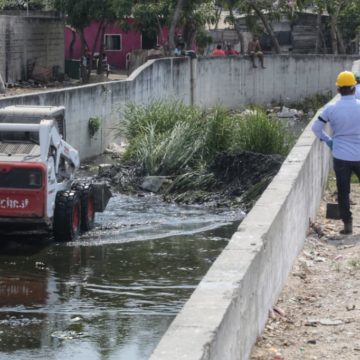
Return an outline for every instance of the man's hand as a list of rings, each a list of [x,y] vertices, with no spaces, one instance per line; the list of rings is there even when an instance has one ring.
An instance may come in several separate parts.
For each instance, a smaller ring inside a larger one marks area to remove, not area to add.
[[[330,149],[331,151],[333,148],[333,140],[327,140],[326,143],[327,145]]]

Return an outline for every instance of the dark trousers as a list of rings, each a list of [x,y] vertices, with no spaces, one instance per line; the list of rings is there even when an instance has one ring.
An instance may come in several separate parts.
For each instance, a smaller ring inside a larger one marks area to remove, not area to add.
[[[350,210],[350,192],[351,176],[353,171],[356,175],[360,181],[360,161],[350,161],[342,160],[334,158],[334,170],[336,175],[336,179],[338,195],[338,204],[339,208],[340,216],[344,223],[348,223],[352,221],[352,214]]]

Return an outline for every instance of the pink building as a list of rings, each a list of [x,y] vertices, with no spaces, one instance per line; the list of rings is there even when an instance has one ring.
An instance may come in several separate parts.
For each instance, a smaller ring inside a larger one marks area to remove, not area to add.
[[[120,70],[126,69],[126,62],[127,54],[136,49],[149,49],[154,48],[157,44],[161,45],[164,43],[164,39],[159,38],[159,36],[148,36],[148,34],[138,32],[132,29],[128,31],[124,31],[114,23],[107,25],[104,36],[104,51],[107,56],[108,62],[112,68]],[[90,50],[93,48],[93,47],[98,29],[98,23],[94,21],[84,30],[85,38]],[[65,29],[65,59],[70,59],[70,46],[72,39],[72,31],[67,26]],[[76,34],[76,39],[73,48],[73,59],[80,59],[81,49],[79,34]],[[95,52],[100,52],[100,41],[99,39]],[[167,37],[168,33],[167,29],[164,29],[164,37]],[[134,20],[129,20],[129,24],[133,24]]]

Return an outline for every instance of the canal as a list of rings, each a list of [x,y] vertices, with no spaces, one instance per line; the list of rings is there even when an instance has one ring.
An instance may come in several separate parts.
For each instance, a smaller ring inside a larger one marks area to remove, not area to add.
[[[16,235],[1,239],[0,252],[0,359],[12,360],[67,359],[88,360],[108,359],[147,360],[160,339],[208,269],[225,246],[244,215],[240,210],[225,209],[210,209],[194,206],[182,206],[164,203],[156,195],[143,197],[116,195],[111,200],[106,211],[102,214],[97,215],[95,230],[84,235],[77,241],[69,243],[56,243],[47,237]]]

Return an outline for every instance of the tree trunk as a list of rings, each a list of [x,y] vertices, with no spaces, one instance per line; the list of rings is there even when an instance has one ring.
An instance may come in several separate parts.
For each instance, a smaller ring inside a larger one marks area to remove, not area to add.
[[[258,8],[254,2],[255,1],[251,1],[249,4],[253,9],[257,15],[258,15],[262,22],[272,41],[274,48],[275,52],[279,54],[280,52],[280,47],[277,39],[271,27],[266,18],[259,8]]]
[[[164,45],[165,39],[162,25],[161,24],[158,16],[156,15],[155,15],[157,23],[159,29],[160,39],[159,44]]]
[[[215,15],[215,19],[216,19],[215,21],[214,30],[217,30],[218,28],[218,26],[222,12],[223,8],[221,5],[217,10],[216,8]]]
[[[99,60],[98,65],[98,69],[97,69],[99,74],[101,74],[102,73],[104,69],[103,70],[102,64],[104,49],[104,40],[102,40],[100,43]],[[104,39],[105,32],[107,27],[107,23],[104,23],[102,27],[101,32],[100,38],[102,39]]]
[[[191,49],[196,31],[196,26],[191,20],[185,24],[183,32],[183,37],[188,49]]]
[[[87,72],[87,63],[85,59],[86,58],[85,53],[85,43],[84,30],[82,29],[80,29],[80,34],[81,52],[81,66],[80,64],[81,76],[82,82],[85,83],[88,81]]]
[[[346,53],[345,52],[344,44],[338,27],[337,21],[338,23],[338,17],[341,9],[347,2],[347,0],[340,0],[335,6],[337,7],[332,7],[332,5],[335,5],[328,2],[326,4],[326,8],[330,16],[330,33],[331,37],[332,49],[333,54],[338,54],[338,52],[342,53]]]
[[[229,10],[230,11],[230,15],[234,26],[234,28],[238,36],[238,37],[240,44],[240,53],[243,54],[245,53],[244,39],[243,35],[238,26],[238,24],[234,16],[233,12],[233,8],[231,6]]]
[[[169,32],[169,43],[170,49],[174,49],[175,47],[175,38],[174,40],[175,34],[175,30],[178,22],[184,5],[186,1],[187,0],[177,0],[176,6],[174,12],[171,22]]]
[[[321,41],[321,15],[319,12],[317,15],[316,26],[317,34],[316,39],[315,50],[315,54],[316,54],[320,53],[321,43],[322,39]]]
[[[97,45],[99,38],[101,32],[104,24],[104,20],[101,20],[98,25],[98,27],[94,42],[92,46],[89,63],[90,61],[90,65],[87,70],[88,72],[88,76],[90,79],[90,76],[92,68],[93,61],[95,50],[96,52]]]
[[[340,30],[338,26],[336,24],[336,32],[338,43],[338,52],[341,54],[345,54],[346,52],[346,51],[342,35]]]
[[[330,29],[331,43],[332,53],[334,54],[338,54],[337,34],[336,29],[336,23],[337,19],[333,16],[331,16],[330,19]]]
[[[69,55],[70,59],[73,59],[74,46],[76,39],[76,31],[75,31],[71,29],[71,34],[72,36],[71,41],[69,45]]]

